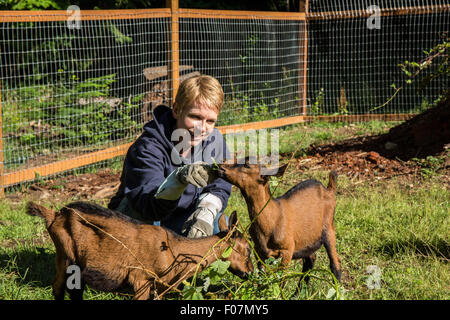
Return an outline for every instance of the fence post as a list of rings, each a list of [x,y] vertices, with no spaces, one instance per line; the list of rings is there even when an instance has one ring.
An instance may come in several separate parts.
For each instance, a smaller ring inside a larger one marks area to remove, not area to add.
[[[169,99],[173,106],[179,85],[179,11],[179,0],[166,0],[166,6],[171,9],[171,26],[169,50],[168,75],[168,81]]]
[[[1,91],[1,80],[0,82],[0,198],[4,197],[4,155],[3,138],[3,134],[2,130],[3,126],[2,115],[2,105],[1,96],[2,98]]]
[[[307,16],[309,9],[309,0],[300,0],[299,5],[299,12],[305,12],[305,19],[303,27],[303,30],[300,27],[300,37],[303,31],[304,36],[303,47],[303,52],[300,53],[300,57],[303,56],[303,61],[300,61],[299,70],[299,92],[301,95],[299,98],[299,113],[305,115],[307,114],[307,84],[308,52],[308,20]]]

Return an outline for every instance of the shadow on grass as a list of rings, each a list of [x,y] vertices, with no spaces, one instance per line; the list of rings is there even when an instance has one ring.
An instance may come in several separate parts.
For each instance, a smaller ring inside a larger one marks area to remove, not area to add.
[[[8,271],[17,273],[19,275],[21,283],[30,285],[36,287],[47,287],[51,285],[56,271],[55,264],[55,253],[51,252],[47,249],[39,247],[24,247],[11,252],[0,252],[0,268]]]
[[[420,239],[413,237],[408,238],[410,239],[395,240],[387,242],[378,248],[380,252],[381,252],[390,256],[394,256],[399,253],[405,252],[407,250],[413,250],[417,255],[425,257],[434,256],[441,259],[450,260],[450,244],[445,240],[440,238],[429,241],[424,241]]]

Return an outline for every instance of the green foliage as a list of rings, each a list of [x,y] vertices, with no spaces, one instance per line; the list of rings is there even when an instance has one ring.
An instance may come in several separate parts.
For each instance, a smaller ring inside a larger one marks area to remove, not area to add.
[[[40,0],[7,0],[0,3],[0,8],[4,9],[17,10],[44,10],[55,9],[60,10],[64,9],[69,5],[67,1]]]
[[[203,280],[203,284],[196,286],[197,279],[196,275],[191,282],[183,281],[184,287],[182,291],[182,295],[183,299],[190,300],[188,299],[197,300],[201,300],[205,298],[202,292],[208,292],[209,286],[219,284],[227,272],[230,262],[221,260],[217,260],[212,263],[202,272],[201,277]],[[230,254],[231,254],[231,250],[225,253],[224,258]]]
[[[2,83],[2,98],[4,133],[8,140],[5,146],[5,163],[22,163],[36,154],[66,146],[84,146],[107,143],[113,140],[126,138],[134,134],[138,104],[142,102],[143,95],[134,97],[127,103],[115,97],[111,89],[116,80],[116,74],[102,75],[92,72],[98,59],[96,50],[76,50],[80,48],[91,48],[97,45],[97,37],[85,37],[75,31],[64,27],[55,29],[51,39],[41,39],[42,28],[37,28],[35,23],[12,23],[8,29],[10,33],[2,44],[13,52],[21,52],[10,56],[11,73],[15,75]],[[13,10],[32,9],[65,9],[71,4],[65,1],[29,0],[25,1],[3,1],[0,7]],[[109,37],[119,46],[132,42],[132,38],[121,32],[120,27],[107,20],[99,27],[98,37]],[[54,24],[65,26],[65,20]],[[75,49],[78,53],[76,57],[71,54]],[[113,100],[119,100],[120,104],[112,104]],[[24,38],[22,42],[15,41],[18,38]]]
[[[406,82],[408,84],[412,84],[414,80],[418,82],[418,90],[420,91],[429,86],[432,81],[444,77],[448,77],[450,74],[450,67],[448,61],[448,50],[450,46],[450,39],[446,36],[442,43],[439,43],[428,51],[424,51],[426,56],[421,62],[405,61],[398,65],[407,77]],[[430,72],[426,73],[424,71],[428,69],[432,69]],[[414,79],[419,76],[421,76],[419,80]]]
[[[249,275],[249,279],[243,283],[235,293],[239,298],[244,300],[265,299],[278,299],[282,298],[282,290],[281,286],[283,281],[284,271],[278,268],[280,264],[280,259],[269,258],[265,262],[265,270],[256,269],[253,273]],[[270,269],[275,268],[275,271]]]
[[[420,168],[421,175],[425,178],[429,178],[435,175],[439,169],[441,169],[442,165],[445,161],[445,157],[440,157],[428,156],[424,159],[414,158],[411,160],[413,161],[420,165],[421,169]]]
[[[402,90],[407,86],[415,85],[419,93],[426,88],[432,85],[433,80],[437,80],[442,81],[447,80],[450,75],[450,67],[449,63],[448,50],[450,46],[450,39],[447,33],[442,35],[442,42],[438,44],[429,50],[424,51],[425,56],[420,62],[410,61],[406,60],[398,65],[403,72],[406,78],[403,85],[398,86],[394,83],[390,86],[395,90],[393,94],[386,102],[379,106],[373,108],[369,111],[374,111],[382,108],[389,104],[397,95]],[[435,100],[433,104],[424,104],[424,99],[419,109],[422,110],[426,107],[432,107],[448,96],[449,88],[444,88],[438,99]]]
[[[122,103],[117,107],[112,106],[108,100],[96,99],[95,98],[110,96],[110,86],[115,80],[116,74],[111,74],[105,76],[87,79],[86,81],[78,83],[70,90],[64,90],[66,94],[61,106],[55,109],[46,109],[52,113],[49,118],[53,118],[52,125],[58,127],[60,135],[69,141],[74,144],[90,145],[101,144],[111,140],[120,139],[125,137],[130,134],[130,130],[136,123],[132,120],[133,110],[138,107],[135,105]],[[79,106],[80,98],[85,98],[86,104],[83,106]]]
[[[322,113],[324,102],[324,88],[321,88],[320,90],[316,92],[316,96],[313,103],[312,103],[310,112],[312,116],[313,115],[317,115]]]
[[[271,300],[303,298],[307,298],[310,293],[304,290],[299,290],[299,280],[304,274],[291,269],[286,269],[280,268],[281,259],[268,258],[264,263],[264,271],[257,268],[248,275],[248,279],[235,281],[233,279],[227,271],[230,262],[219,260],[215,261],[198,276],[191,281],[183,281],[182,299],[189,300],[218,299],[221,294],[221,288],[225,287],[231,298],[241,300],[260,300],[264,299]],[[316,280],[313,281],[322,281],[327,284],[327,294],[321,298],[328,299],[344,299],[344,289],[338,283],[329,270],[312,270],[308,274]],[[301,286],[306,286],[303,281]],[[325,273],[325,277],[319,275]]]
[[[116,74],[111,74],[100,77],[90,78],[83,81],[60,82],[54,85],[24,86],[14,90],[9,90],[4,94],[6,98],[3,104],[3,114],[6,125],[4,129],[5,136],[9,137],[6,146],[5,158],[7,162],[17,162],[16,158],[22,156],[13,150],[18,149],[30,156],[34,153],[40,153],[49,148],[55,150],[59,147],[91,146],[103,144],[120,139],[126,139],[132,136],[137,128],[136,114],[143,95],[135,97],[129,102],[125,102],[118,98],[113,98],[111,94],[111,86],[116,80]]]
[[[79,5],[83,10],[92,9],[132,9],[156,7],[165,7],[165,0],[124,0],[108,1],[104,0],[82,1],[54,0],[0,0],[0,10],[54,10],[52,9],[60,10],[64,10],[71,5]]]

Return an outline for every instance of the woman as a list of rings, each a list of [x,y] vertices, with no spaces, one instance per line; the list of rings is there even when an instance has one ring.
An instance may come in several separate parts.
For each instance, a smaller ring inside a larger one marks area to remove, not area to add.
[[[153,113],[153,120],[144,125],[144,132],[128,150],[124,163],[119,190],[112,199],[108,207],[122,212],[134,218],[151,223],[159,221],[162,226],[189,237],[199,237],[208,236],[218,232],[217,220],[227,204],[231,191],[231,186],[228,182],[216,177],[210,165],[214,160],[219,163],[228,157],[228,152],[224,138],[214,127],[224,102],[224,94],[220,83],[213,77],[203,75],[190,78],[181,83],[172,109],[163,105],[157,107]]]

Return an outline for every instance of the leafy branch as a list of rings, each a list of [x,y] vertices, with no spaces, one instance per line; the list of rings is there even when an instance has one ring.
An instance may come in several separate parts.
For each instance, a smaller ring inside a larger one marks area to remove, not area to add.
[[[386,102],[381,105],[371,109],[370,112],[374,111],[383,107],[390,103],[405,86],[413,84],[414,82],[418,82],[418,91],[422,90],[426,87],[435,79],[450,75],[450,68],[448,62],[448,49],[450,46],[450,38],[446,33],[443,35],[444,41],[438,44],[428,51],[424,50],[426,57],[421,60],[422,61],[416,62],[405,61],[398,65],[406,76],[407,78],[402,86],[398,87],[393,83],[391,87],[395,90],[393,94]],[[423,75],[424,71],[434,66],[437,66],[435,70],[427,74],[422,79],[416,80],[419,76]],[[448,89],[444,89],[444,95]]]

